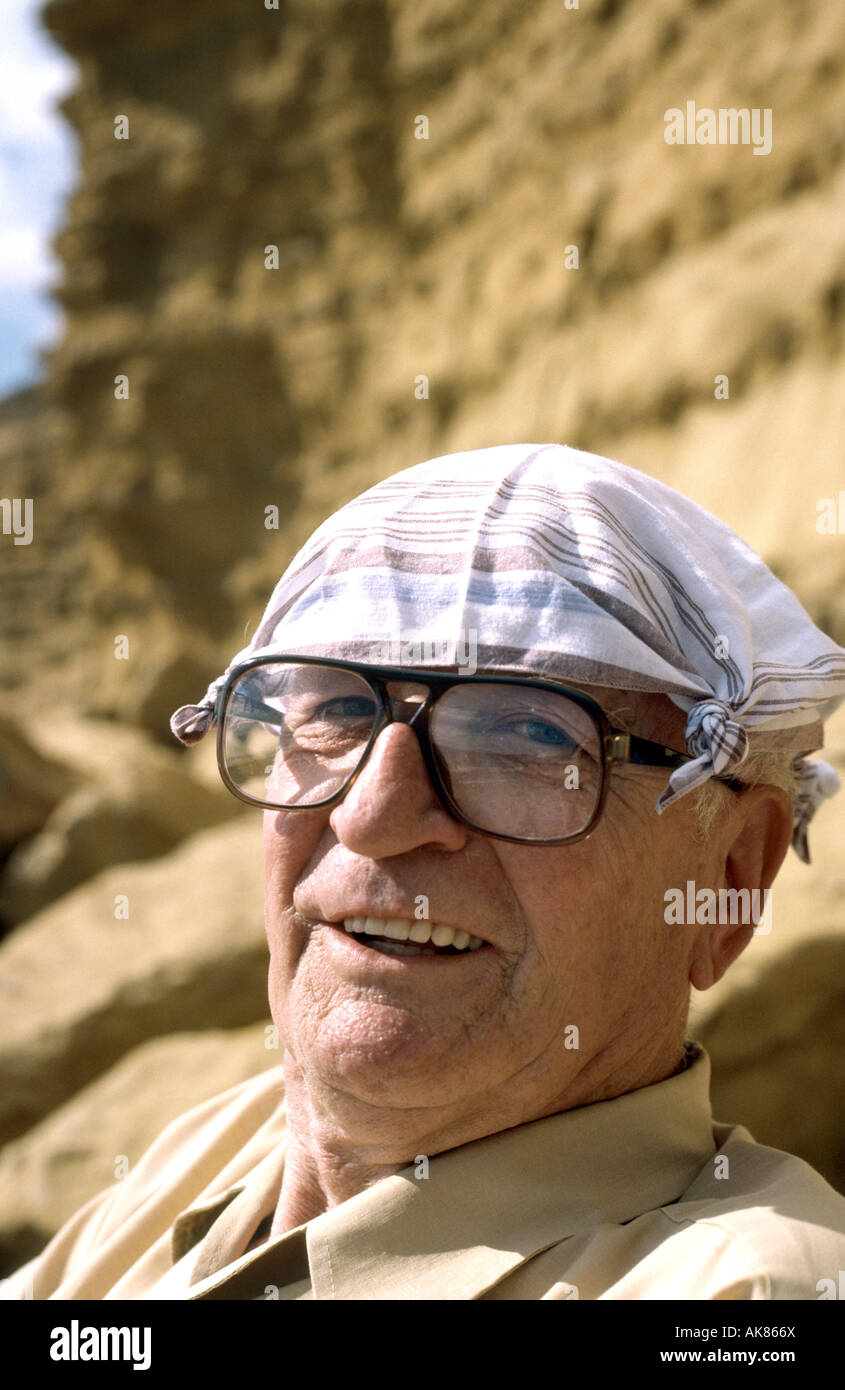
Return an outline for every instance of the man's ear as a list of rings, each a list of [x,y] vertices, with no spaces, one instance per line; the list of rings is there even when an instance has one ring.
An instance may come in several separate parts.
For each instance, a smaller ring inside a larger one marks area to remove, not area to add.
[[[737,794],[730,822],[731,832],[724,858],[724,883],[729,889],[766,890],[771,886],[790,845],[793,831],[793,807],[786,793],[772,786],[761,785],[747,788]],[[690,963],[690,981],[697,990],[705,990],[717,982],[750,942],[754,933],[754,923],[727,923],[705,926],[696,939]]]

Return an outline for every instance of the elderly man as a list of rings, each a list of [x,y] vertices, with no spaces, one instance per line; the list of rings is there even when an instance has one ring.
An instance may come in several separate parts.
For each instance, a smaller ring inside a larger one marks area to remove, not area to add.
[[[220,771],[233,793],[264,810],[271,1013],[285,1048],[284,1065],[200,1106],[169,1127],[124,1182],[93,1199],[7,1287],[9,1297],[184,1299],[814,1299],[845,1263],[845,1202],[803,1161],[757,1144],[744,1128],[712,1121],[707,1054],[685,1038],[690,983],[704,991],[720,978],[761,926],[746,906],[772,883],[790,844],[807,859],[807,824],[820,799],[838,785],[832,768],[804,756],[822,745],[822,720],[845,696],[845,657],[735,533],[672,490],[617,463],[554,445],[501,447],[435,460],[389,478],[341,510],[318,530],[278,584],[254,639],[198,704],[177,711],[172,729],[187,744],[217,724]]]

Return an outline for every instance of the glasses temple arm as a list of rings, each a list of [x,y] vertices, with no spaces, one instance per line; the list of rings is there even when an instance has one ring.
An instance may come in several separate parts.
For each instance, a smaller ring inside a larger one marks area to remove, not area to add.
[[[609,761],[644,766],[678,768],[694,760],[691,756],[683,754],[676,750],[636,736],[618,731],[612,731],[605,741],[605,752]],[[744,790],[745,784],[733,777],[716,776],[714,780],[719,780],[735,790]]]
[[[246,697],[238,692],[228,707],[233,713],[254,718],[259,718],[262,722],[271,724],[277,727],[281,727],[284,712],[269,706],[260,701]]]

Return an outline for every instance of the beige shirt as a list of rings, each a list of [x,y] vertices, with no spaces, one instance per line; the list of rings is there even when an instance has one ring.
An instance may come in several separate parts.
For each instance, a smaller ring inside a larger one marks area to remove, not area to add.
[[[129,1175],[84,1206],[37,1257],[0,1286],[2,1297],[46,1299],[243,1299],[442,1300],[469,1299],[816,1299],[845,1265],[845,1201],[803,1160],[757,1144],[745,1128],[712,1123],[709,1099],[710,1063],[705,1051],[693,1045],[687,1070],[649,1087],[529,1123],[419,1161],[278,1238],[265,1238],[280,1190],[286,1136],[281,1067],[262,1074],[193,1109],[167,1128]]]

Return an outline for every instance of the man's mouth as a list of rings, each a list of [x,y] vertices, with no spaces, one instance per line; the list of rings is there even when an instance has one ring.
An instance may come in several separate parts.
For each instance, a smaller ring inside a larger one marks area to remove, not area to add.
[[[345,918],[342,924],[346,933],[352,935],[363,944],[384,954],[405,956],[426,955],[455,955],[477,951],[487,944],[482,938],[470,936],[466,931],[428,920],[398,919],[384,919],[357,916]]]

